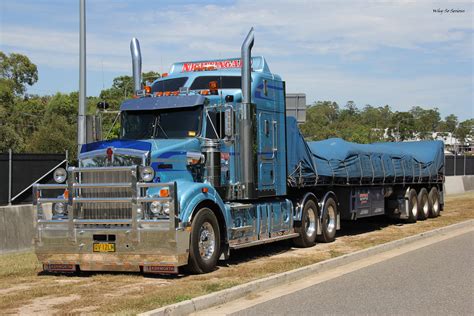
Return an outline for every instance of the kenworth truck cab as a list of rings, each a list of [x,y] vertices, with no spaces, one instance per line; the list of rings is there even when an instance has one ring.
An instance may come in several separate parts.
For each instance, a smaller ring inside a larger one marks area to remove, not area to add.
[[[286,196],[285,117],[285,86],[280,77],[271,73],[264,57],[250,57],[250,51],[254,41],[251,30],[242,47],[242,58],[178,63],[173,64],[168,75],[137,91],[137,97],[126,101],[121,106],[121,126],[119,139],[90,143],[83,146],[79,158],[79,166],[56,170],[55,179],[62,184],[35,186],[35,203],[39,205],[49,202],[61,202],[66,206],[61,213],[39,214],[35,252],[47,271],[108,270],[177,273],[178,267],[187,265],[190,271],[199,273],[211,271],[221,255],[227,256],[230,248],[240,248],[265,242],[297,237],[293,227],[294,207]],[[66,189],[63,199],[46,197],[48,189]],[[140,57],[138,43],[134,39],[131,54]],[[141,80],[134,70],[136,82]],[[141,64],[141,60],[134,60],[134,65]]]
[[[121,105],[121,122],[120,137],[114,140],[94,142],[82,146],[77,167],[56,170],[54,176],[57,184],[39,184],[34,186],[34,204],[38,206],[37,232],[34,249],[45,270],[54,272],[91,271],[140,271],[148,273],[177,273],[181,266],[193,273],[205,273],[213,270],[219,258],[228,258],[230,250],[292,238],[298,247],[311,247],[318,241],[333,242],[341,219],[354,220],[358,218],[384,214],[405,219],[410,222],[439,214],[443,204],[442,185],[443,147],[437,143],[358,145],[335,139],[307,144],[293,119],[286,116],[287,105],[284,80],[271,72],[264,57],[251,57],[254,40],[253,28],[242,43],[241,58],[174,63],[169,74],[144,87],[141,82],[141,57],[138,41],[134,38],[131,43],[135,89],[135,96]],[[63,203],[51,212],[42,212],[44,203]],[[65,190],[60,198],[50,196],[58,189]]]

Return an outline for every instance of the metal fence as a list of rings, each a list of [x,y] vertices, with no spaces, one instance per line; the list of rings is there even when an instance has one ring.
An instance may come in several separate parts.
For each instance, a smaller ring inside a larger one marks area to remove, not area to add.
[[[0,154],[0,205],[24,203],[32,201],[32,184],[37,183],[49,183],[53,181],[52,176],[53,171],[58,167],[67,165],[67,151],[63,154],[19,154],[10,152]]]
[[[473,175],[474,175],[474,156],[466,155],[460,155],[454,156],[453,154],[449,156],[445,156],[445,176]]]

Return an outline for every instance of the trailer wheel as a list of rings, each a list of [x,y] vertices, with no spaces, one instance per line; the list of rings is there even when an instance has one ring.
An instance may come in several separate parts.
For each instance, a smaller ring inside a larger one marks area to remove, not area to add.
[[[337,205],[335,201],[331,196],[326,201],[323,207],[321,219],[321,230],[322,234],[317,236],[318,241],[327,243],[331,242],[335,240],[336,231],[337,211]]]
[[[408,217],[405,221],[409,223],[414,223],[417,221],[418,211],[418,199],[417,194],[415,189],[411,189],[409,192],[408,199]]]
[[[436,187],[433,187],[430,191],[428,198],[430,207],[430,217],[434,218],[439,216],[440,214],[441,207],[440,202],[439,193]]]
[[[205,207],[199,210],[196,214],[192,222],[191,230],[189,258],[187,268],[188,271],[198,274],[211,272],[215,268],[220,252],[220,235],[218,222],[214,214],[210,209]]]
[[[317,230],[317,224],[318,216],[316,203],[309,198],[303,207],[301,218],[301,222],[297,224],[295,228],[295,232],[299,233],[299,237],[295,238],[293,241],[296,246],[305,248],[315,245]]]
[[[427,190],[424,188],[422,188],[419,193],[418,196],[418,206],[419,210],[418,215],[418,219],[422,220],[426,220],[429,217],[430,209],[428,194]]]

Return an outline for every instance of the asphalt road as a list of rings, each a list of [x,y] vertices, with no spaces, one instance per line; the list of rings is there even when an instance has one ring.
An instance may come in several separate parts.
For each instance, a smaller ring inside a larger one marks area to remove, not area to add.
[[[394,314],[403,315],[474,315],[474,232],[467,233],[418,249],[321,283],[239,311],[231,315],[358,315],[365,314],[390,315]]]

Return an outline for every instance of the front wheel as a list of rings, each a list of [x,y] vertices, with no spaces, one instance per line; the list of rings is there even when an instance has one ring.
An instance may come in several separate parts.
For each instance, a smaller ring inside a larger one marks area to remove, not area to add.
[[[296,246],[305,248],[315,245],[317,230],[317,225],[318,215],[316,203],[312,200],[308,200],[303,207],[301,218],[301,222],[297,224],[295,228],[295,232],[299,233],[298,237],[294,239],[294,243]]]
[[[324,204],[322,212],[321,221],[321,234],[316,239],[321,242],[327,243],[331,242],[335,240],[336,231],[337,211],[337,205],[335,201],[332,197],[329,197]]]
[[[208,208],[201,208],[196,214],[192,222],[191,230],[190,245],[189,258],[187,267],[190,272],[198,274],[207,273],[214,270],[220,253],[220,233],[217,219],[213,212]]]

